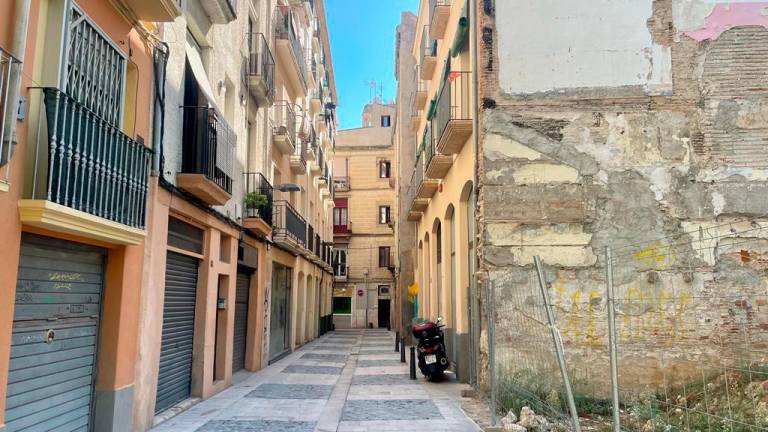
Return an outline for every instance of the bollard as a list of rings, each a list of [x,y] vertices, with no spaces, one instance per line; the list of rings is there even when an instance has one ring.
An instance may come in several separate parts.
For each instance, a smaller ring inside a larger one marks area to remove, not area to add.
[[[401,337],[400,340],[400,349],[401,359],[401,363],[405,363],[406,362],[406,358],[404,337]]]
[[[395,345],[395,352],[399,352],[399,341],[400,339],[399,332],[396,332]]]
[[[415,381],[416,377],[416,360],[415,347],[410,347],[410,379]]]

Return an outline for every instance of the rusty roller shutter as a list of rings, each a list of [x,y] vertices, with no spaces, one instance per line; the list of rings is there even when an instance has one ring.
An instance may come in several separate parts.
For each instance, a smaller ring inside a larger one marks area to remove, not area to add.
[[[93,392],[104,269],[105,250],[98,248],[36,235],[23,234],[21,246],[10,357],[5,418],[7,430],[89,430],[91,421]]]
[[[168,251],[166,266],[165,293],[161,347],[155,410],[158,413],[190,397],[196,294],[199,262],[196,258]]]
[[[247,342],[246,341],[248,317],[248,304],[251,273],[238,272],[237,276],[235,306],[234,325],[233,348],[233,372],[241,370],[245,368],[245,358]]]

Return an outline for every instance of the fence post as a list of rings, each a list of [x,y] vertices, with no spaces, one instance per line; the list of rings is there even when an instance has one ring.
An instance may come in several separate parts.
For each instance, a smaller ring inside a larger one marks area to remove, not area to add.
[[[558,362],[565,389],[569,409],[575,432],[581,432],[580,423],[567,370],[564,355],[564,351],[559,333],[556,326],[554,314],[550,303],[546,281],[539,256],[534,256],[534,261],[537,273],[538,283],[544,304],[548,322],[548,326],[551,332]]]
[[[607,296],[608,318],[608,339],[610,359],[611,376],[611,385],[613,428],[614,432],[620,432],[620,417],[619,394],[617,355],[617,347],[615,321],[615,310],[612,265],[612,252],[610,247],[606,247],[605,255],[606,263]]]
[[[491,425],[496,427],[497,421],[497,415],[496,396],[497,390],[495,358],[495,318],[494,314],[495,292],[495,281],[487,280],[487,298],[486,302],[487,318],[488,322],[487,326],[488,340],[489,376],[490,384],[490,399]]]

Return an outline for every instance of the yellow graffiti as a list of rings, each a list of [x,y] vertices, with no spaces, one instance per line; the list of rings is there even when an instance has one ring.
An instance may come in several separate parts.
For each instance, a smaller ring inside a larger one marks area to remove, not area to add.
[[[79,273],[73,273],[65,272],[67,273],[57,272],[49,273],[49,280],[54,281],[82,281],[82,275]]]
[[[590,343],[594,344],[599,343],[599,341],[595,334],[595,321],[594,300],[600,296],[599,291],[593,289],[588,292],[587,313],[587,322],[586,335],[585,339]]]
[[[566,334],[572,334],[575,339],[581,338],[580,311],[580,301],[582,292],[577,289],[572,293],[570,297],[571,303],[571,312],[568,316]]]
[[[660,240],[656,240],[646,244],[644,248],[634,253],[633,254],[634,258],[645,268],[660,270],[664,270],[669,268],[675,263],[675,256],[674,251],[668,243]]]
[[[72,284],[70,283],[69,283],[58,282],[54,283],[53,288],[56,290],[66,290],[71,291],[72,287]]]

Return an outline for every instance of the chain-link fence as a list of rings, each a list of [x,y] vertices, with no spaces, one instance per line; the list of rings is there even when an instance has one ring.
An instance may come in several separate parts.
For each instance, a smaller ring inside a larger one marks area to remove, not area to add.
[[[536,265],[492,275],[487,294],[491,305],[488,310],[489,373],[494,410],[498,415],[527,406],[548,417],[563,429],[574,429],[585,425],[594,430],[689,431],[768,431],[768,224],[741,221],[728,223],[690,224],[682,234],[609,248],[590,267],[539,266],[544,283],[539,284]],[[573,411],[578,412],[579,422],[571,421]],[[553,312],[548,320],[547,308]]]

